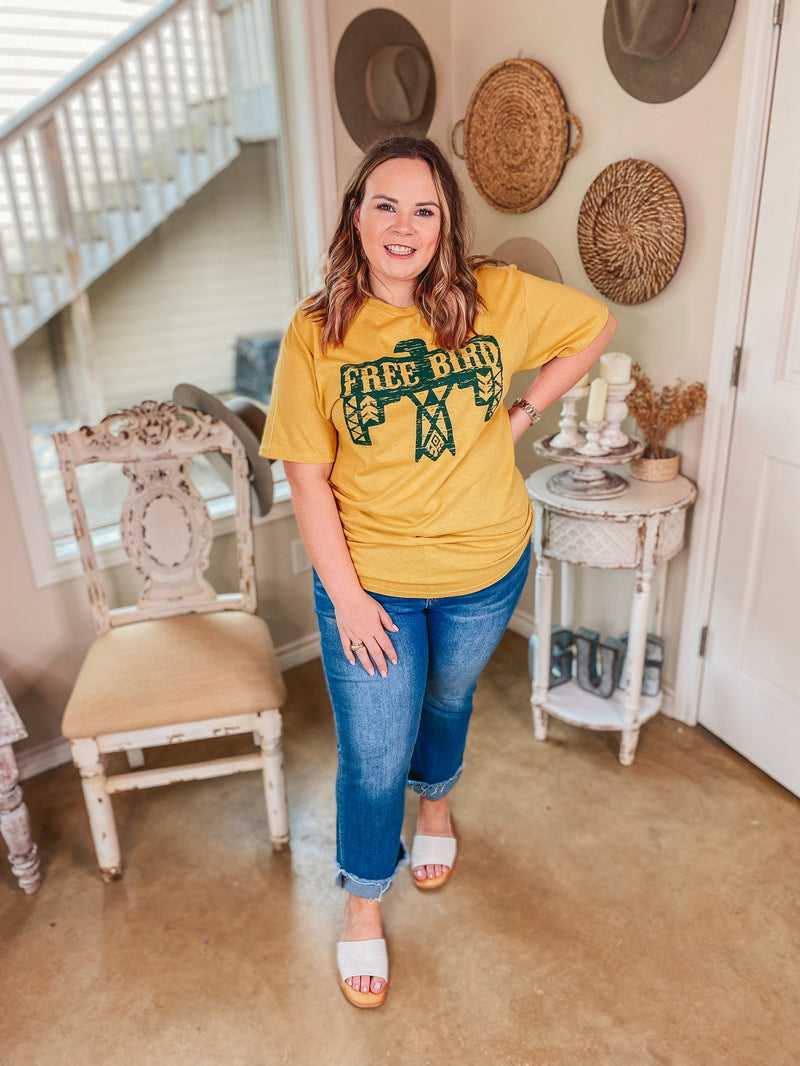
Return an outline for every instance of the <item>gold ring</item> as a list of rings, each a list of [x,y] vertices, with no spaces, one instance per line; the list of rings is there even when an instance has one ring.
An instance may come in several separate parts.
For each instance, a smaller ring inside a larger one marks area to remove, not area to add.
[[[363,642],[360,641],[356,642],[351,642],[350,646],[352,651],[356,652],[364,648],[365,646]]]

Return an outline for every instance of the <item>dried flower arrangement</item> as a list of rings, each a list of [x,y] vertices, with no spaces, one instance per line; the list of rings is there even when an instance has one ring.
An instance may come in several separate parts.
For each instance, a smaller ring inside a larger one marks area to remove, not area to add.
[[[706,390],[704,384],[697,382],[687,386],[681,378],[672,386],[666,386],[659,391],[655,389],[651,380],[637,361],[631,365],[631,375],[637,384],[626,400],[629,414],[635,419],[641,431],[645,446],[644,456],[651,458],[663,458],[667,455],[666,438],[671,430],[691,418],[701,413],[706,403]]]

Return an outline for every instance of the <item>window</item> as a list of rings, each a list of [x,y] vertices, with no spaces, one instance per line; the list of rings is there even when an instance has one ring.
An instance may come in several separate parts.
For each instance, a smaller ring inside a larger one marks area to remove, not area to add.
[[[319,247],[318,170],[307,164],[320,154],[309,109],[297,122],[297,98],[287,102],[294,126],[291,142],[280,137],[280,112],[272,52],[271,0],[217,0],[218,21],[202,0],[180,0],[124,47],[97,80],[83,76],[65,104],[51,101],[12,139],[1,129],[0,212],[2,315],[9,346],[0,345],[0,403],[5,443],[39,583],[56,578],[51,559],[69,556],[71,535],[65,526],[66,508],[50,435],[56,428],[98,420],[110,411],[147,399],[170,400],[174,386],[186,380],[224,399],[237,392],[235,347],[241,338],[285,330],[297,299],[300,268]],[[291,77],[305,78],[296,50],[323,49],[324,23],[309,37],[318,0],[303,5],[276,0],[292,50]],[[97,469],[96,513],[89,517],[100,538],[113,541],[114,531],[105,529],[106,476]],[[225,512],[227,487],[212,468],[202,474],[204,490],[217,513]],[[303,204],[291,203],[286,184],[303,157]],[[63,184],[63,200],[47,198],[55,177],[45,149],[58,154],[55,181]],[[86,276],[75,300],[66,299],[71,278]],[[63,240],[66,229],[77,240],[78,263]]]
[[[61,558],[73,542],[51,435],[56,429],[73,427],[145,399],[170,400],[175,385],[187,381],[225,400],[238,392],[236,340],[271,330],[280,334],[289,322],[295,301],[281,198],[275,140],[261,144],[243,145],[234,161],[88,288],[94,353],[90,369],[94,400],[69,394],[69,368],[77,362],[75,333],[61,319],[69,316],[68,309],[25,341],[15,351],[16,370],[49,527]],[[98,488],[87,497],[92,528],[104,526],[106,479],[99,465],[86,472]],[[224,513],[228,487],[211,468],[201,480],[218,513]],[[258,381],[247,380],[244,388],[251,391]]]

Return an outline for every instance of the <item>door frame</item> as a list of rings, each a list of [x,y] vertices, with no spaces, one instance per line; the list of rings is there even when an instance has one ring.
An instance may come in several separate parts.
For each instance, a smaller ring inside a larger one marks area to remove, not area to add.
[[[736,132],[707,388],[708,400],[705,413],[698,477],[699,496],[694,509],[685,589],[693,591],[684,598],[672,716],[690,725],[697,725],[703,677],[702,639],[711,614],[732,432],[736,405],[736,387],[731,381],[735,350],[743,343],[748,297],[781,29],[773,20],[773,6],[752,0],[749,4]]]

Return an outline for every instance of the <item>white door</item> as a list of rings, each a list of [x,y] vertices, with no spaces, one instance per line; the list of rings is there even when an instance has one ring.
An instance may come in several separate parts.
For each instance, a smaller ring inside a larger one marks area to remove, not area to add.
[[[786,4],[770,130],[724,504],[718,562],[706,648],[706,661],[699,712],[699,722],[795,794],[800,795],[800,135],[800,3]]]

